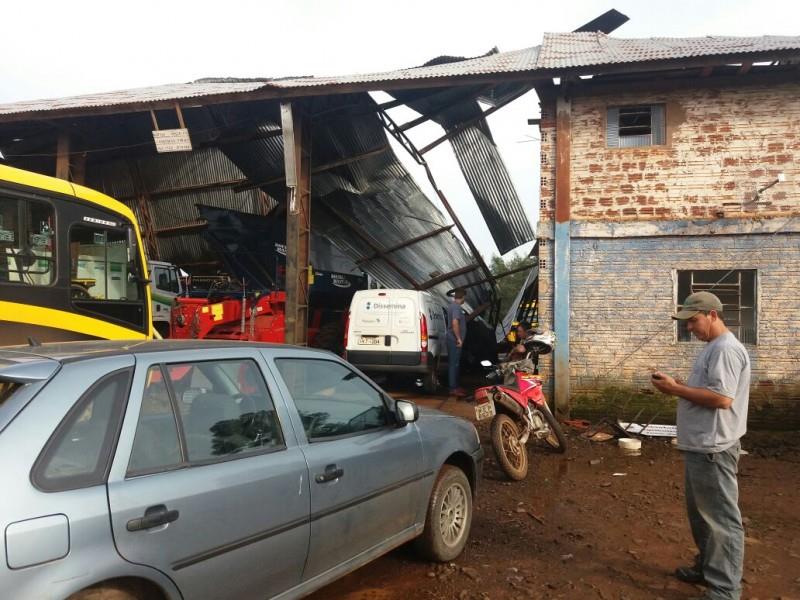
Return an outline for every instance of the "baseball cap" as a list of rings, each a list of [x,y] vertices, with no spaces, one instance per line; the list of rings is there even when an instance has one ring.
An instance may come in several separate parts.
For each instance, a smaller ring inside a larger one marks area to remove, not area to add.
[[[717,296],[709,292],[697,292],[688,296],[677,313],[671,316],[675,320],[685,320],[692,317],[701,311],[708,311],[715,310],[718,314],[722,313],[723,307],[721,302]]]

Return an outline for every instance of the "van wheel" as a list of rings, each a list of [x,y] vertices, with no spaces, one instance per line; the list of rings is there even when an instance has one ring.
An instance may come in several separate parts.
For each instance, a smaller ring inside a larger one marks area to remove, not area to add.
[[[425,375],[423,379],[423,389],[426,394],[435,394],[439,386],[439,382],[438,375],[436,368],[434,368]]]
[[[144,600],[150,598],[162,598],[163,596],[148,586],[135,581],[130,582],[110,582],[93,586],[69,596],[68,600]]]

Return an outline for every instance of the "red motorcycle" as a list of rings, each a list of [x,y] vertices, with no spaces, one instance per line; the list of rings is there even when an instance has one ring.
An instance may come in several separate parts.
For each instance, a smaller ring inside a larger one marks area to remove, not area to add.
[[[504,381],[477,389],[474,394],[476,419],[480,421],[492,418],[491,435],[492,443],[499,465],[509,478],[516,480],[524,479],[528,470],[528,460],[526,444],[531,437],[542,440],[555,451],[564,453],[567,443],[563,431],[549,408],[542,390],[542,379],[538,374],[538,356],[552,351],[555,343],[553,332],[540,332],[530,336],[523,341],[527,354],[522,360],[496,365],[484,360],[482,365],[493,368],[487,378],[491,381]]]

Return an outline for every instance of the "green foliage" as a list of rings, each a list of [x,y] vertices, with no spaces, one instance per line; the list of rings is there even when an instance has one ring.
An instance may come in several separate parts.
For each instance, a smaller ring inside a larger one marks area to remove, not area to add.
[[[501,302],[500,316],[504,315],[509,308],[526,279],[529,271],[525,270],[500,279],[496,282]],[[524,256],[512,256],[509,260],[504,260],[501,256],[495,255],[491,260],[490,268],[493,274],[496,275],[528,265],[533,265],[532,259]]]

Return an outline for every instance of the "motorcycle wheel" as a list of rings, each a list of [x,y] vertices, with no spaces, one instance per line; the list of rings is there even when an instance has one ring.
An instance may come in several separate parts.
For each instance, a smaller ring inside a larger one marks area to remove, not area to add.
[[[528,458],[525,445],[519,442],[520,432],[518,427],[514,420],[507,415],[498,413],[493,420],[491,426],[491,435],[492,445],[500,467],[509,478],[517,481],[525,478],[528,471]]]
[[[544,440],[552,449],[559,453],[565,453],[567,446],[566,438],[560,425],[550,410],[547,404],[544,404],[539,410],[547,423],[550,430],[550,433]]]

